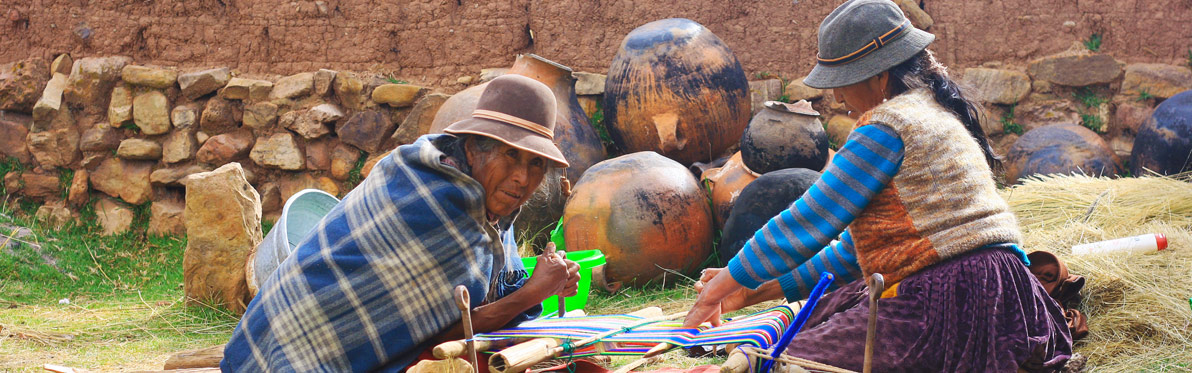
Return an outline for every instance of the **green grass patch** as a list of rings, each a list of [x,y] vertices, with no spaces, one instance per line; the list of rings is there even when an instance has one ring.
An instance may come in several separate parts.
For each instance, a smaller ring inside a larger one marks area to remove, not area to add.
[[[1022,125],[1014,121],[1015,115],[1016,104],[1010,106],[1007,112],[1001,117],[1000,122],[1003,127],[1003,134],[1009,134],[1011,133],[1019,135],[1023,134],[1024,128]]]
[[[1088,38],[1083,41],[1084,46],[1089,50],[1093,52],[1099,52],[1102,44],[1102,34],[1099,32],[1093,32]]]
[[[1136,97],[1136,101],[1142,102],[1146,102],[1155,98],[1152,94],[1150,94],[1148,90],[1144,89],[1139,92],[1137,99]]]
[[[37,204],[14,205],[7,202],[0,204],[0,256],[0,370],[40,371],[43,364],[50,363],[98,370],[157,370],[170,354],[183,350],[213,346],[226,342],[238,318],[224,309],[200,305],[185,305],[183,290],[182,260],[186,242],[181,237],[149,235],[144,232],[149,216],[149,204],[134,206],[133,230],[122,234],[103,237],[90,203],[80,210],[80,218],[64,227],[47,227],[31,215]]]
[[[601,101],[596,101],[596,109],[590,117],[590,123],[597,133],[597,134],[606,150],[610,155],[614,154],[615,145],[604,121],[605,118]]]
[[[349,172],[347,180],[345,182],[345,186],[337,197],[341,198],[357,186],[363,179],[362,170],[368,158],[368,154],[362,150],[360,150],[358,158],[352,169]]]
[[[1099,116],[1092,113],[1090,110],[1096,110],[1102,105],[1108,102],[1108,99],[1101,96],[1096,92],[1088,87],[1083,87],[1072,93],[1075,99],[1085,107],[1080,111],[1081,125],[1096,132],[1102,132],[1105,124],[1103,119]]]

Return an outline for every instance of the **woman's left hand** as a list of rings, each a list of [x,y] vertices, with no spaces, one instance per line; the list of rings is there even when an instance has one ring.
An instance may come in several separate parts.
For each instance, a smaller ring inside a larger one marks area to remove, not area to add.
[[[703,286],[696,302],[686,316],[683,326],[689,328],[697,327],[704,322],[711,322],[713,326],[719,326],[721,322],[720,318],[721,312],[721,303],[729,296],[745,288],[733,279],[729,271],[721,271]]]

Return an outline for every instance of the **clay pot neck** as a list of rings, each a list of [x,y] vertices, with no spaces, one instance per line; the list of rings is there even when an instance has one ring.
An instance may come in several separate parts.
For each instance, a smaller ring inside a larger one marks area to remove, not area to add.
[[[515,62],[508,72],[529,77],[545,84],[557,93],[570,93],[574,88],[574,84],[576,80],[572,74],[572,70],[567,67],[533,54],[518,55]]]

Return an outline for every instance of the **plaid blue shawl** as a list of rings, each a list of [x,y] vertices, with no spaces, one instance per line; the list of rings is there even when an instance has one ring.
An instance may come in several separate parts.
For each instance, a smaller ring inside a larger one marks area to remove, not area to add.
[[[395,150],[377,163],[368,177],[342,200],[265,282],[235,329],[220,366],[223,371],[337,371],[400,370],[412,362],[431,338],[461,319],[451,294],[455,285],[466,285],[474,306],[507,295],[522,285],[526,278],[509,229],[501,233],[485,221],[484,190],[479,183],[461,171],[444,163],[447,155],[436,146],[448,138],[432,134]],[[514,321],[536,317],[540,309],[536,307]]]

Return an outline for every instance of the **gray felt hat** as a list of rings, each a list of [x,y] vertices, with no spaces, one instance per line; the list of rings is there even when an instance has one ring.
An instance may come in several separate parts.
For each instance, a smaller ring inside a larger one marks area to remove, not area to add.
[[[807,86],[823,89],[847,86],[868,79],[905,61],[926,48],[935,39],[934,35],[914,27],[896,4],[888,0],[850,0],[836,8],[821,24],[819,30],[817,63],[804,82]]]

